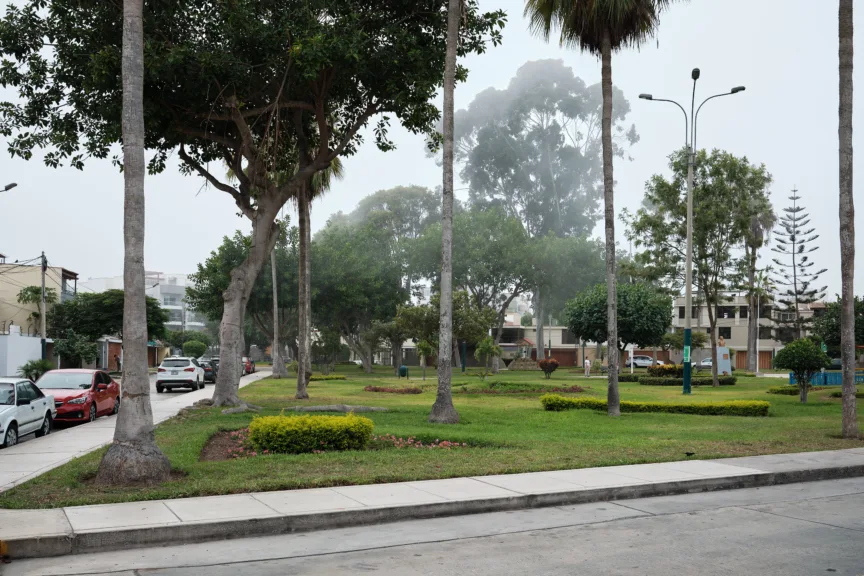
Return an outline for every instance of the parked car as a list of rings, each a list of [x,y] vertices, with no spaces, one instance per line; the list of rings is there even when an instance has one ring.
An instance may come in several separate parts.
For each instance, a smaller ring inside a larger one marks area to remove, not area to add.
[[[29,380],[21,378],[0,378],[0,448],[16,445],[21,437],[34,432],[38,438],[50,433],[56,411],[54,404],[55,400],[53,396],[45,394]]]
[[[83,369],[60,369],[47,372],[36,382],[36,386],[44,393],[53,395],[56,411],[56,420],[66,422],[92,422],[102,415],[117,414],[120,406],[120,385],[109,375],[103,371]]]
[[[199,361],[200,365],[204,371],[204,382],[216,382],[217,370],[215,369],[210,361]]]
[[[633,365],[636,367],[649,367],[655,364],[653,357],[637,355],[632,357]],[[625,363],[625,367],[630,368],[631,362],[629,358]],[[657,360],[656,365],[663,365],[663,360]]]
[[[251,358],[247,357],[242,357],[241,362],[243,366],[243,374],[246,375],[251,374],[256,372],[256,367],[255,363]]]
[[[193,390],[204,388],[205,372],[198,362],[196,358],[180,357],[171,357],[163,360],[157,371],[157,378],[156,387],[157,393],[162,393],[165,389],[184,388],[189,388]]]

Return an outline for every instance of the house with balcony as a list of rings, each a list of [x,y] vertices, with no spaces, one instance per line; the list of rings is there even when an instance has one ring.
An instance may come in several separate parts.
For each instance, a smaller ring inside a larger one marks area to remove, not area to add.
[[[22,289],[32,286],[42,287],[42,269],[38,260],[29,264],[7,263],[5,256],[0,264],[0,333],[8,334],[10,325],[19,326],[21,335],[39,336],[39,304],[18,303],[18,296]],[[74,297],[77,291],[78,274],[62,267],[48,266],[45,275],[45,287],[54,291],[62,303]]]

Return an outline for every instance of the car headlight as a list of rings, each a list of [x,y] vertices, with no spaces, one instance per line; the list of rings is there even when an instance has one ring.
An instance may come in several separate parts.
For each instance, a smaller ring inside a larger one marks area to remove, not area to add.
[[[83,404],[88,400],[87,396],[73,399],[67,401],[67,404]]]

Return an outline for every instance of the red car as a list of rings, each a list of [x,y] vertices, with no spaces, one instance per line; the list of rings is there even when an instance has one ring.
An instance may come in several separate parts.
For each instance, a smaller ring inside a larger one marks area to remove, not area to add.
[[[47,372],[36,382],[36,386],[46,394],[53,395],[57,412],[55,422],[81,422],[94,421],[98,416],[116,414],[120,406],[120,385],[105,372],[85,369],[60,369]]]

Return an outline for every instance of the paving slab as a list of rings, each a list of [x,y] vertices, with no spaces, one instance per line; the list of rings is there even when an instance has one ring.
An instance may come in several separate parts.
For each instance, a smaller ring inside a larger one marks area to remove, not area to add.
[[[191,498],[185,498],[165,501],[165,505],[183,522],[195,522],[244,518],[265,518],[278,516],[279,512],[269,507],[249,494]]]
[[[678,470],[665,467],[661,464],[645,464],[641,465],[634,465],[616,466],[614,472],[620,475],[637,479],[638,480],[652,482],[664,482],[690,480],[696,479],[702,477],[702,475]]]
[[[74,531],[79,532],[122,528],[127,527],[148,527],[182,523],[180,519],[169,509],[163,501],[151,501],[74,507],[70,507],[63,509]]]
[[[421,504],[446,501],[445,498],[417,489],[406,483],[398,483],[394,484],[386,484],[351,486],[333,488],[334,491],[366,506],[387,506]]]
[[[574,491],[584,487],[580,485],[557,478],[544,473],[526,473],[523,474],[499,475],[476,477],[474,479],[521,494],[544,494]]]
[[[546,472],[542,475],[555,479],[586,488],[594,488],[617,487],[640,484],[641,481],[630,476],[624,476],[613,472],[614,468],[590,468],[586,469],[566,470]]]
[[[284,515],[291,515],[319,511],[324,512],[360,508],[365,507],[362,503],[330,489],[308,489],[302,490],[257,493],[252,496],[270,508]]]
[[[38,537],[46,537],[72,534],[73,530],[62,509],[42,510],[14,510],[0,509],[0,541],[15,538]]]
[[[471,478],[455,478],[453,479],[435,480],[411,482],[410,486],[449,500],[457,500],[508,497],[520,495],[519,493]]]
[[[657,465],[663,468],[685,472],[708,477],[722,477],[738,475],[744,475],[762,472],[762,470],[735,466],[710,461],[698,460],[661,463]]]

